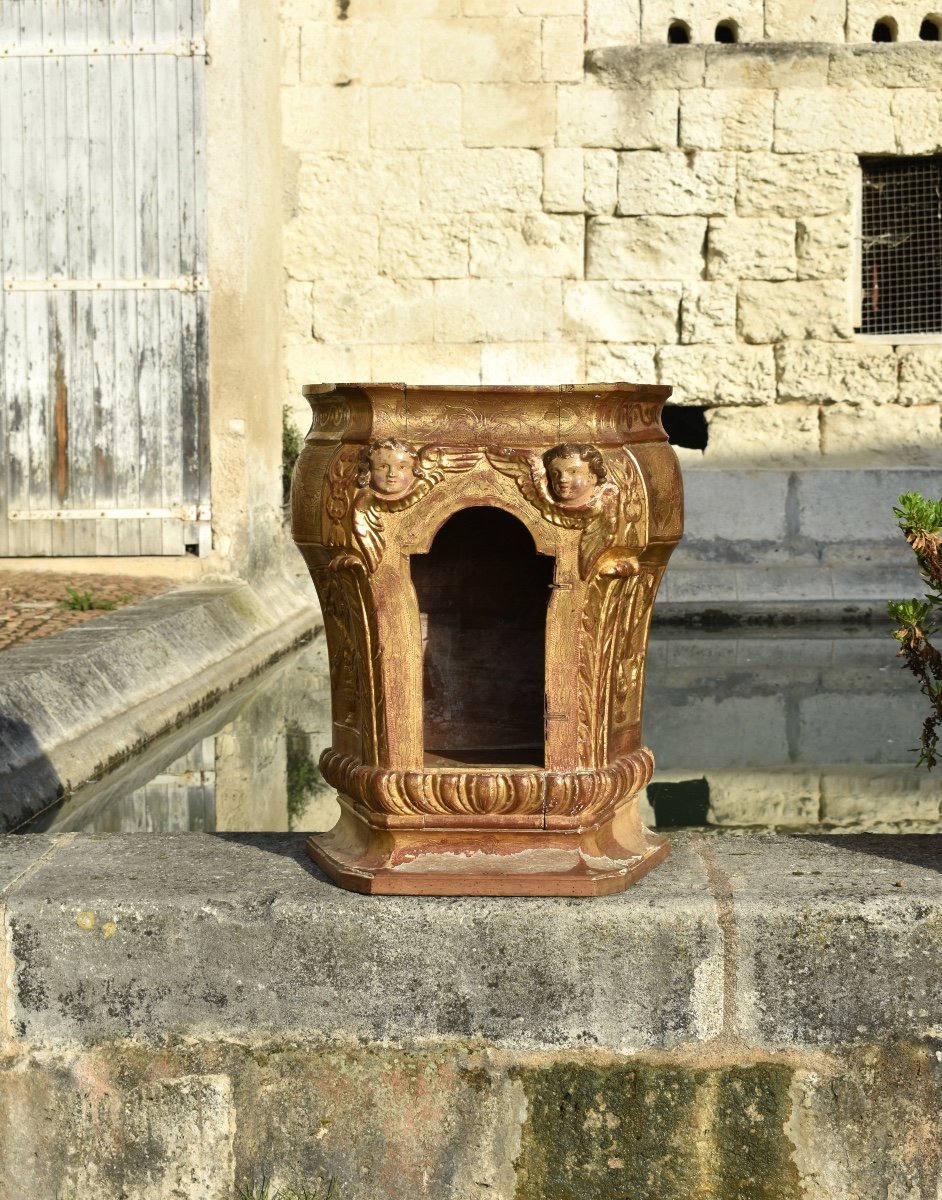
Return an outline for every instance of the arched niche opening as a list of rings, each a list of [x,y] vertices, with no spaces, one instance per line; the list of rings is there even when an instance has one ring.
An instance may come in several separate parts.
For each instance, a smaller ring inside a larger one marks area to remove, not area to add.
[[[553,575],[553,557],[537,552],[531,534],[518,519],[495,507],[471,507],[455,513],[438,531],[428,553],[411,556],[411,574],[420,613],[423,660],[423,732],[426,765],[461,764],[544,765],[545,661],[546,617]]]
[[[889,17],[886,17],[876,21],[873,27],[872,37],[872,41],[876,43],[891,43],[897,40],[898,31],[896,21]]]

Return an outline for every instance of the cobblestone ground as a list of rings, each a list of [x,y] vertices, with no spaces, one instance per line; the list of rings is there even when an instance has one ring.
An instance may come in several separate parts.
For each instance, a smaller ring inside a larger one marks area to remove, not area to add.
[[[166,578],[12,571],[0,571],[0,650],[16,644],[57,632],[97,618],[110,610],[97,607],[84,611],[62,606],[70,598],[67,588],[71,587],[82,597],[89,595],[93,604],[113,602],[117,608],[163,593],[175,584]]]

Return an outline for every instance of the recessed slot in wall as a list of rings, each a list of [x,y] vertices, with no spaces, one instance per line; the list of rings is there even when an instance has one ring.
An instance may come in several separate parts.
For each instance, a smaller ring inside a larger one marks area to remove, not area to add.
[[[674,782],[653,783],[648,785],[647,796],[655,814],[656,828],[705,827],[710,805],[710,792],[708,780],[704,777]]]
[[[715,29],[714,39],[716,43],[725,44],[736,44],[739,40],[739,31],[736,22],[732,20],[723,20],[718,23]]]
[[[940,22],[938,18],[932,17],[927,17],[922,22],[920,27],[919,36],[921,40],[930,41],[940,41]]]
[[[679,45],[680,44],[689,44],[691,40],[690,29],[686,23],[677,19],[670,24],[667,35],[667,40],[669,44]]]
[[[668,435],[669,442],[673,445],[701,451],[706,448],[708,439],[708,430],[705,407],[665,404],[662,413],[662,424]]]
[[[890,43],[897,41],[897,26],[895,21],[891,18],[886,17],[875,22],[872,34],[872,41],[876,43]]]

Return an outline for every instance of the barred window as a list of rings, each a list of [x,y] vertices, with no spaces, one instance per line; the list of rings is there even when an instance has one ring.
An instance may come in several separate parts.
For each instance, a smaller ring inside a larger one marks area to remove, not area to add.
[[[862,159],[861,248],[861,309],[858,334],[921,334],[942,332],[942,157],[915,157],[886,159]]]

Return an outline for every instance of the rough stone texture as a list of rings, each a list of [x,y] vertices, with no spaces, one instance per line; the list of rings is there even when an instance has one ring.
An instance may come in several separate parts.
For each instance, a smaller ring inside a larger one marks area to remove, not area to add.
[[[825,45],[809,43],[787,37],[764,43],[743,44],[706,47],[705,82],[708,87],[724,88],[729,87],[763,88],[819,87],[827,84],[830,61],[829,48]],[[772,11],[773,0],[767,0],[766,20]]]
[[[480,277],[506,277],[517,278],[538,277],[572,279],[582,275],[584,255],[584,221],[578,217],[558,216],[540,213],[525,217],[480,215],[472,217],[470,240],[470,273]]]
[[[676,339],[681,287],[675,283],[625,283],[618,281],[573,283],[566,287],[564,294],[564,310],[568,329],[595,339],[630,342],[661,342]]]
[[[544,1047],[599,1045],[621,1050],[702,1040],[717,1032],[718,931],[698,856],[680,849],[661,870],[663,900],[635,893],[638,911],[622,897],[594,901],[590,909],[576,901],[388,900],[372,903],[327,883],[304,856],[303,839],[263,835],[221,838],[192,834],[112,839],[89,835],[59,847],[53,872],[42,866],[21,882],[7,908],[16,968],[13,1024],[18,1039],[50,1045],[128,1037],[150,1044],[169,1036],[260,1037],[413,1041],[414,1037],[480,1037],[497,1045]],[[588,915],[598,924],[592,940],[583,935]],[[109,866],[105,875],[95,867],[107,845]],[[499,953],[493,939],[508,939]]]
[[[616,48],[588,50],[585,65],[588,73],[610,85],[620,85],[635,89],[678,89],[702,86],[704,81],[705,59],[705,47],[694,45],[647,45],[642,48],[625,44]]]
[[[637,345],[609,342],[589,343],[586,348],[586,375],[601,382],[613,382],[643,378],[656,378],[655,349],[653,345]]]
[[[877,345],[861,347],[839,343],[809,341],[802,343],[784,343],[776,348],[779,399],[830,404],[844,399],[855,404],[883,404],[897,400],[898,368],[896,354],[891,346]]]
[[[803,404],[778,403],[761,409],[713,409],[707,415],[712,461],[718,466],[743,467],[796,465],[812,466],[821,458],[819,409]]]
[[[846,10],[846,2],[840,0],[765,0],[765,35],[770,41],[781,42],[807,41],[823,43],[843,41]]]
[[[846,12],[838,0],[737,0],[722,11],[658,0],[531,0],[406,0],[392,13],[377,0],[343,0],[342,6],[286,0],[281,6],[286,380],[299,427],[307,423],[298,388],[304,381],[399,376],[411,382],[578,383],[598,371],[674,382],[677,400],[706,407],[710,434],[705,452],[684,451],[684,464],[709,466],[736,460],[816,466],[824,453],[843,463],[905,465],[928,460],[938,447],[935,349],[854,338],[859,156],[940,152],[942,73],[937,47],[918,41],[918,8],[908,1],[887,14],[900,23],[899,44],[871,45],[874,4],[854,0]],[[875,411],[889,400],[924,410],[898,429]],[[666,46],[667,25],[676,18],[690,23],[694,45]],[[782,409],[748,422],[736,408],[775,399]],[[739,44],[714,42],[717,20],[738,22]]]
[[[512,83],[474,84],[464,89],[462,103],[463,134],[466,145],[483,147],[506,146],[538,147],[552,144],[556,126],[556,90],[549,84]]]
[[[707,276],[711,279],[734,280],[738,279],[776,281],[796,278],[795,222],[767,216],[762,218],[716,217],[710,219],[707,246]]]
[[[732,210],[735,187],[735,163],[729,156],[710,151],[690,153],[640,151],[619,155],[618,198],[617,212],[621,215],[642,215],[649,213],[668,215],[721,215]]]
[[[799,219],[797,223],[796,242],[797,272],[799,279],[847,279],[852,275],[853,263],[851,252],[853,225],[850,212],[820,217],[808,216]]]
[[[940,1175],[942,1088],[939,1035],[942,890],[939,837],[677,835],[672,856],[633,891],[605,900],[372,899],[338,891],[309,868],[298,837],[127,836],[17,839],[15,853],[33,868],[6,890],[13,1018],[0,1063],[0,1172],[11,1200],[50,1195],[70,1200],[167,1200],[182,1196],[226,1197],[270,1185],[333,1194],[340,1200],[396,1200],[487,1195],[499,1200],[606,1200],[615,1195],[785,1200],[934,1195]],[[798,639],[794,659],[814,671],[813,639]],[[0,875],[8,877],[7,850],[0,845]]]
[[[839,281],[787,281],[778,283],[746,282],[740,284],[738,302],[738,325],[740,336],[748,343],[776,343],[786,341],[790,336],[803,339],[829,341],[846,339],[852,336],[846,287]]]
[[[427,220],[390,220],[383,223],[379,233],[379,265],[382,274],[398,279],[415,278],[425,279],[458,278],[468,275],[469,253],[469,217],[460,213],[434,223]]]
[[[942,347],[927,346],[898,346],[898,376],[899,390],[897,399],[902,404],[938,404],[942,396]]]
[[[733,283],[711,282],[685,285],[681,309],[681,342],[688,343],[731,342],[735,340],[736,302],[736,288]]]
[[[786,843],[713,844],[718,864],[727,872],[738,935],[737,1024],[746,1040],[771,1047],[888,1041],[909,1036],[937,1038],[941,993],[933,965],[942,931],[938,910],[942,879],[936,867],[937,842],[930,838],[849,837],[803,840],[800,864],[788,851]],[[794,879],[801,879],[802,900],[794,904]],[[893,980],[892,987],[879,987],[877,980]],[[768,954],[769,945],[777,946],[778,954]],[[761,871],[761,896],[755,889]]]
[[[937,403],[916,406],[908,410],[904,417],[894,405],[871,409],[841,404],[822,411],[822,452],[845,465],[863,466],[880,462],[889,467],[904,464],[911,466],[936,466],[942,455],[942,410]]]
[[[703,218],[661,218],[657,217],[613,218],[599,217],[589,221],[586,236],[586,277],[590,279],[634,279],[671,280],[697,278],[703,270],[703,248],[707,224]]]
[[[917,0],[902,0],[888,12],[879,0],[857,0],[848,10],[847,37],[848,42],[867,43],[872,42],[872,33],[875,21],[888,17],[895,23],[899,41],[905,43],[918,40],[921,21],[930,12]]]
[[[725,87],[721,89],[686,89],[681,95],[679,144],[683,149],[706,150],[769,150],[772,144],[774,104],[774,92]]]
[[[590,150],[584,153],[584,189],[585,206],[587,214],[609,214],[614,212],[617,202],[618,158],[615,152],[607,150]]]
[[[713,405],[760,405],[773,403],[775,399],[775,368],[773,354],[769,347],[715,344],[706,353],[701,345],[666,346],[657,351],[659,382],[668,383],[675,389],[673,399],[681,403]]]
[[[871,44],[869,32],[867,37],[859,40],[864,44],[831,47],[828,83],[836,87],[935,88],[940,85],[940,69],[937,45],[930,43],[923,43],[912,40],[908,44],[900,43],[888,55],[885,45]]]
[[[787,155],[756,152],[738,156],[736,204],[738,214],[746,216],[782,216],[795,218],[846,212],[850,210],[854,176],[858,170],[856,156],[849,154],[822,154],[798,153]]]
[[[561,315],[561,290],[558,281],[465,279],[439,281],[435,288],[435,337],[437,342],[475,342],[492,341],[539,342],[544,336],[547,320],[558,325]]]
[[[420,163],[413,162],[413,172],[418,172],[424,205],[431,212],[452,211],[456,212],[535,211],[540,207],[542,181],[541,158],[537,151],[522,149],[494,148],[456,150],[452,152],[434,152],[422,156]]]
[[[642,42],[662,45],[666,40],[668,28],[672,20],[679,19],[688,25],[693,43],[714,43],[715,30],[718,19],[733,20],[739,29],[743,41],[750,42],[761,40],[763,29],[763,0],[729,0],[720,11],[699,4],[694,0],[642,0]]]
[[[776,103],[774,149],[781,153],[801,153],[809,151],[826,151],[877,154],[890,154],[896,152],[896,138],[889,93],[877,88],[841,91],[836,89],[795,89],[782,89]]]
[[[561,145],[640,150],[651,147],[671,147],[677,144],[678,94],[671,90],[648,92],[585,86],[573,86],[560,88],[558,98],[558,140]]]
[[[585,208],[584,156],[580,148],[554,148],[545,151],[543,157],[543,185],[542,202],[544,210],[549,212],[582,213]]]

